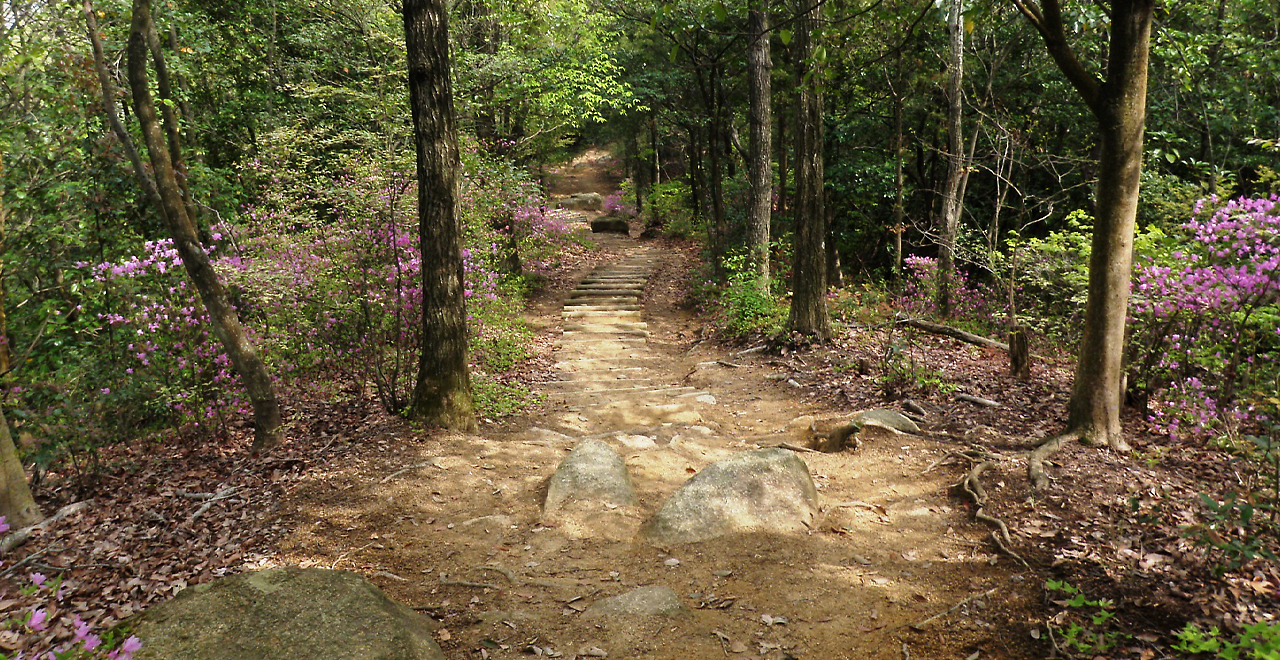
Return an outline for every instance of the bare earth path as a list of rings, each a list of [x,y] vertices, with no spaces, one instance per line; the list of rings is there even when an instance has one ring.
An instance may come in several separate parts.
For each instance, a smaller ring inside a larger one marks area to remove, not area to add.
[[[1027,658],[1013,631],[1026,627],[1001,612],[1029,586],[1008,559],[991,553],[984,526],[972,522],[962,503],[949,492],[959,473],[952,466],[924,471],[953,448],[923,437],[883,435],[845,453],[801,453],[818,485],[824,512],[806,535],[748,535],[662,549],[632,539],[638,525],[678,486],[709,463],[741,450],[788,442],[787,423],[800,415],[830,413],[798,403],[794,387],[765,377],[776,370],[763,355],[737,356],[690,341],[693,327],[667,286],[690,266],[681,252],[619,235],[597,240],[615,258],[579,276],[576,290],[531,311],[530,323],[555,337],[553,381],[545,383],[546,404],[540,412],[507,426],[487,426],[477,435],[425,434],[388,422],[346,467],[316,471],[286,504],[295,532],[283,543],[284,561],[360,571],[395,597],[440,621],[437,636],[450,658],[580,657],[639,658]],[[582,437],[604,440],[624,456],[641,504],[612,527],[592,531],[543,519],[541,505],[549,476]],[[672,587],[692,614],[672,619],[586,619],[580,613],[594,601],[652,584]]]

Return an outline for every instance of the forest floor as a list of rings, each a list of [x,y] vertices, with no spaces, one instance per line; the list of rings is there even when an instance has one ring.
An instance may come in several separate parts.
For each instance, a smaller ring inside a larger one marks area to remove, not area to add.
[[[248,456],[244,430],[230,428],[231,443],[194,437],[108,453],[92,506],[5,556],[4,578],[17,581],[27,569],[66,574],[65,611],[108,624],[196,583],[256,567],[295,565],[353,570],[437,622],[436,636],[449,659],[528,657],[851,659],[1100,657],[1161,658],[1170,631],[1199,616],[1243,623],[1280,608],[1274,565],[1215,580],[1202,554],[1179,535],[1176,524],[1193,522],[1197,485],[1229,474],[1230,466],[1193,447],[1164,447],[1127,419],[1137,451],[1131,458],[1075,445],[1056,455],[1051,488],[1032,498],[1025,477],[1025,451],[1062,427],[1070,381],[1068,361],[1042,358],[1028,382],[1008,377],[1002,352],[880,325],[845,327],[831,345],[742,354],[747,347],[719,341],[687,305],[689,280],[697,265],[696,247],[683,242],[596,236],[596,250],[579,254],[528,304],[525,320],[537,335],[522,380],[546,397],[541,407],[514,417],[485,421],[475,435],[422,431],[381,412],[365,391],[348,385],[294,406],[290,444],[261,458]],[[802,415],[828,420],[871,408],[899,408],[907,395],[926,413],[921,436],[882,435],[839,453],[800,452],[818,487],[823,512],[806,535],[747,535],[665,549],[630,539],[635,525],[688,477],[734,451],[797,441],[790,429]],[[549,478],[569,450],[585,436],[603,439],[623,451],[641,502],[634,515],[608,534],[543,518],[541,506]],[[599,265],[624,263],[648,274],[639,312],[648,334],[578,345],[564,309],[571,290]],[[673,619],[588,619],[581,614],[592,602],[649,584],[670,586],[691,612]],[[614,191],[609,154],[594,151],[547,175],[553,194]],[[973,468],[973,455],[991,463],[980,479],[990,496],[984,511],[1007,522],[1012,538],[1005,551],[992,541],[992,526],[974,519],[973,501],[955,487]],[[1070,607],[1045,589],[1046,579],[1063,580],[1115,603],[1113,621],[1090,626],[1091,608]],[[909,357],[915,374],[940,374],[946,385],[886,380],[889,356]],[[1077,621],[1112,648],[1069,649],[1057,634]],[[67,481],[41,490],[47,509],[79,498]],[[593,359],[619,387],[574,384]],[[0,602],[0,615],[21,614],[22,598]],[[994,400],[992,408],[956,399],[957,392]],[[22,648],[22,640],[0,633],[0,649]]]

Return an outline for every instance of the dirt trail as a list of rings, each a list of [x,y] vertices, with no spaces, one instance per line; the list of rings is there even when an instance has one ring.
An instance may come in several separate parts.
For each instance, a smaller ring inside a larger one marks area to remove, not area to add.
[[[958,479],[955,467],[923,472],[952,448],[922,437],[884,435],[844,454],[803,453],[822,498],[823,514],[806,536],[756,534],[664,549],[631,539],[639,522],[684,481],[710,463],[737,451],[787,441],[786,424],[800,415],[830,413],[798,402],[794,387],[766,377],[776,370],[766,355],[735,356],[713,346],[689,343],[691,319],[665,285],[690,267],[680,252],[619,236],[596,239],[615,259],[579,276],[578,289],[533,311],[529,322],[555,335],[555,379],[544,385],[545,408],[509,428],[485,427],[476,435],[421,434],[402,426],[388,426],[347,467],[316,472],[288,504],[295,531],[283,545],[285,559],[299,564],[352,569],[369,576],[393,597],[429,614],[442,624],[436,635],[450,658],[511,658],[535,655],[624,658],[909,658],[1026,657],[992,598],[976,598],[916,629],[910,627],[990,589],[999,596],[1024,580],[987,544],[985,527],[974,523],[948,489]],[[637,512],[615,528],[595,532],[542,519],[540,507],[548,479],[562,458],[586,435],[606,441],[624,455],[641,500]],[[679,594],[692,615],[674,620],[584,620],[580,611],[602,598],[647,585],[667,585]]]

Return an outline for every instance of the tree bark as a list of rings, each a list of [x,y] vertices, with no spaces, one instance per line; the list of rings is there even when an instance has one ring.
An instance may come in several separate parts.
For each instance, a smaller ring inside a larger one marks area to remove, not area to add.
[[[126,129],[120,117],[117,101],[117,90],[114,80],[106,66],[104,51],[94,8],[89,0],[84,0],[82,9],[85,16],[97,74],[99,79],[105,113],[112,131],[119,141],[150,206],[158,211],[162,209],[162,204],[155,182],[145,170],[141,156],[131,136]]]
[[[944,319],[950,318],[953,312],[953,278],[955,271],[955,253],[961,207],[961,188],[965,164],[962,135],[964,30],[962,8],[962,0],[951,0],[948,15],[949,47],[949,61],[947,86],[948,108],[947,131],[948,168],[944,186],[939,227],[939,254],[937,274],[937,305],[939,316]]]
[[[827,258],[825,245],[826,221],[824,197],[823,128],[820,65],[814,59],[813,31],[816,27],[821,5],[809,6],[806,0],[797,0],[798,13],[793,41],[797,88],[795,143],[796,186],[795,213],[795,237],[792,294],[788,326],[792,330],[825,342],[831,335],[831,325],[826,306]]]
[[[11,528],[16,529],[28,526],[39,522],[43,516],[32,495],[24,470],[2,409],[0,409],[0,514]]]
[[[751,0],[748,12],[748,30],[750,41],[748,49],[749,115],[749,158],[748,166],[750,185],[748,245],[758,282],[763,291],[768,291],[770,274],[769,253],[773,175],[772,162],[771,61],[767,6],[762,0]]]
[[[1120,425],[1125,327],[1131,275],[1133,239],[1141,172],[1150,38],[1155,0],[1117,0],[1112,5],[1106,81],[1100,81],[1080,64],[1067,43],[1057,0],[1042,0],[1038,5],[1020,0],[1014,2],[1041,34],[1051,55],[1090,108],[1099,123],[1100,153],[1085,319],[1065,435],[1078,436],[1088,444],[1105,444],[1118,451],[1128,451]]]
[[[467,356],[467,336],[462,249],[462,230],[459,212],[458,179],[460,164],[450,76],[448,13],[444,0],[407,0],[402,7],[406,41],[410,103],[416,144],[423,299],[422,348],[416,385],[409,413],[410,417],[425,424],[466,431],[474,430],[476,426]]]
[[[185,269],[196,288],[210,318],[211,326],[243,384],[253,405],[255,424],[254,452],[280,444],[282,438],[282,420],[279,406],[270,377],[264,364],[249,340],[206,252],[200,243],[177,182],[169,151],[159,125],[149,86],[147,72],[148,32],[151,28],[150,0],[134,0],[128,50],[128,72],[135,110],[154,173],[160,204],[159,210],[167,225]]]

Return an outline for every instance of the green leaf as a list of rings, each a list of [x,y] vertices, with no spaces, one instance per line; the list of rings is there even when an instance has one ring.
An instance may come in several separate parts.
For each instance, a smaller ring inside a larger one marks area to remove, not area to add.
[[[1165,152],[1165,158],[1168,163],[1174,163],[1176,160],[1176,155],[1170,152]]]
[[[783,29],[778,32],[779,39],[784,46],[789,46],[792,40],[793,35],[790,30]]]
[[[718,21],[725,22],[728,17],[728,12],[723,2],[717,2],[712,5],[713,13]]]
[[[827,58],[827,52],[824,46],[818,46],[814,51],[812,60],[819,63],[824,63]]]
[[[679,46],[674,44],[669,52],[669,60],[674,63],[677,59],[679,54]]]

